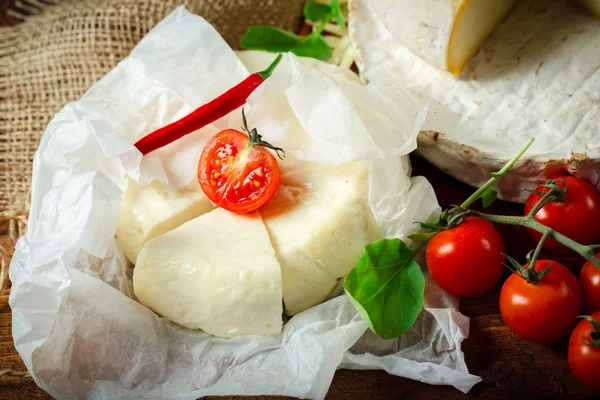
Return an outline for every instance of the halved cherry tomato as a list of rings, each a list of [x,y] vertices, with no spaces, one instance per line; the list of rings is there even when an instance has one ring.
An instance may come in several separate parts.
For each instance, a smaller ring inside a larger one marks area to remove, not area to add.
[[[580,272],[579,278],[582,294],[584,312],[590,314],[594,312],[600,311],[600,269],[590,262],[588,260],[584,265]],[[596,255],[600,258],[600,253]]]
[[[275,148],[264,142],[254,129],[246,134],[231,128],[218,133],[207,142],[200,157],[198,168],[198,179],[202,189],[208,198],[218,206],[237,213],[248,213],[256,210],[270,200],[276,192],[280,182],[280,173],[278,162],[265,146],[280,151],[282,149]]]
[[[521,273],[515,272],[505,281],[500,293],[499,303],[501,315],[508,326],[520,337],[531,342],[543,344],[552,342],[568,334],[574,325],[581,310],[582,302],[579,284],[574,274],[566,267],[558,262],[547,260],[538,260],[535,264],[535,271],[540,272],[550,266],[549,272],[536,283],[529,283],[522,277]],[[526,264],[525,269],[530,268]]]
[[[499,233],[490,222],[481,218],[470,216],[457,226],[439,233],[430,240],[426,249],[426,260],[429,271],[436,282],[446,291],[460,297],[477,297],[490,290],[498,281],[502,274],[504,261],[504,245]]]
[[[600,393],[600,329],[594,327],[587,319],[583,319],[574,330],[570,338],[568,350],[568,359],[569,365],[577,380],[593,391]],[[600,324],[600,311],[589,316]]]
[[[571,176],[561,176],[554,180],[563,180],[566,184],[566,195],[563,201],[553,202],[545,206],[536,213],[535,217],[537,221],[578,242],[585,245],[593,244],[600,237],[600,196],[592,185],[582,179]],[[567,253],[572,251],[553,239],[547,239],[543,245],[545,249],[561,253]],[[541,198],[540,194],[532,193],[525,204],[525,216],[530,212]],[[531,235],[537,240],[541,239],[542,234],[536,231],[530,230]],[[549,189],[539,185],[535,191],[545,194]],[[556,182],[559,187],[564,188],[564,183]]]

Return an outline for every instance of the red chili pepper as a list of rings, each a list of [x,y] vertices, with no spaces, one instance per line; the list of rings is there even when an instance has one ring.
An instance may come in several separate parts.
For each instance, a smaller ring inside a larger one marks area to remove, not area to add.
[[[135,147],[144,155],[169,144],[192,132],[193,132],[222,117],[244,104],[251,93],[270,76],[282,57],[278,55],[268,68],[263,71],[257,73],[253,73],[240,83],[208,103],[201,106],[186,116],[147,135],[135,143]]]

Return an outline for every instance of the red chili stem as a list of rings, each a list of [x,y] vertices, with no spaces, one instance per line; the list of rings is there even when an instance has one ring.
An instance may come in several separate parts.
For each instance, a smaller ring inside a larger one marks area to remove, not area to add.
[[[147,135],[135,143],[135,147],[144,155],[169,144],[188,134],[193,132],[215,121],[243,105],[252,92],[271,75],[273,71],[280,61],[282,56],[278,55],[271,65],[263,71],[257,73],[253,73],[244,80],[215,99],[201,106],[186,116],[177,121],[158,129]]]

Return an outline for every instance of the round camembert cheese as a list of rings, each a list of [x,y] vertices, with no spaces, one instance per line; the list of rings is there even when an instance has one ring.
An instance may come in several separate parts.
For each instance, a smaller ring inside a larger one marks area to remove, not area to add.
[[[402,23],[391,29],[386,22],[406,18],[398,3],[381,0],[349,0],[350,21],[349,30],[361,76],[373,84],[398,85],[417,95],[430,104],[428,118],[419,137],[418,152],[435,165],[462,181],[477,186],[488,180],[491,172],[497,171],[533,137],[537,140],[508,176],[498,182],[499,196],[504,199],[523,202],[529,194],[522,189],[535,187],[540,181],[568,172],[597,183],[600,167],[600,21],[582,10],[576,2],[557,0],[519,2],[467,65],[459,78],[444,69],[443,65],[417,53],[398,32],[405,29]],[[421,22],[426,25],[447,17],[449,12],[434,8],[429,11],[437,15]],[[598,0],[580,2],[594,11],[599,4]],[[428,0],[415,0],[412,8],[429,4]],[[501,15],[493,6],[483,12]],[[461,2],[470,7],[483,1]],[[451,0],[439,3],[456,4]]]

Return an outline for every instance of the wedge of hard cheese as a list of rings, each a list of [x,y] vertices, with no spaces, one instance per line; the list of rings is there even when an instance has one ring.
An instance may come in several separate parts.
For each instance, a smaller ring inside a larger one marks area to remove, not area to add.
[[[363,246],[381,237],[368,202],[368,170],[361,162],[355,162],[333,167],[297,161],[287,158],[279,164],[282,172],[280,190],[260,211],[269,234],[281,267],[283,286],[283,298],[287,315],[294,315],[324,301],[333,290],[338,280],[346,275],[356,264],[363,252]]]
[[[135,293],[141,303],[170,320],[190,329],[201,329],[213,335],[227,338],[244,335],[267,335],[280,333],[282,328],[282,299],[281,272],[266,230],[259,214],[238,215],[219,208],[192,220],[173,230],[148,242],[139,255],[134,272],[133,281]]]
[[[393,1],[385,0],[372,0],[374,10],[384,25],[399,43],[401,43],[422,59],[433,65],[457,75],[486,40],[495,28],[508,14],[517,0],[397,0]]]
[[[120,209],[120,214],[116,234],[116,238],[119,245],[123,250],[128,259],[135,264],[137,257],[143,246],[148,240],[163,234],[200,215],[212,210],[213,206],[200,189],[199,185],[195,182],[184,188],[172,193],[165,190],[160,182],[156,180],[147,185],[141,185],[130,179],[128,186],[124,194]]]

